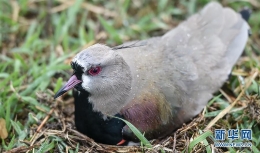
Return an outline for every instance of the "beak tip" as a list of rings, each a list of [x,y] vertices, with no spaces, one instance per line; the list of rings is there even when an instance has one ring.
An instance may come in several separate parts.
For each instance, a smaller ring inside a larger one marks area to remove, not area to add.
[[[59,96],[56,94],[54,96],[54,100],[56,100]]]
[[[58,91],[54,96],[54,100],[55,100],[59,97],[61,96]]]
[[[63,94],[67,92],[67,90],[64,90],[62,87],[54,96],[54,100],[58,98],[63,95]]]

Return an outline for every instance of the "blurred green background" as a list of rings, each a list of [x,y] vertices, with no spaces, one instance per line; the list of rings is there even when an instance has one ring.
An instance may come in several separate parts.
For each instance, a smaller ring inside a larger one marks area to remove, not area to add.
[[[51,97],[62,85],[66,81],[70,75],[70,61],[73,56],[82,49],[87,47],[95,43],[103,43],[112,46],[118,45],[126,41],[143,39],[154,36],[159,36],[178,25],[182,21],[202,8],[209,0],[142,0],[113,0],[109,1],[97,0],[83,1],[85,0],[0,0],[0,118],[5,119],[8,137],[4,139],[0,140],[0,151],[7,150],[24,146],[28,146],[35,130],[50,110],[52,104],[41,101],[37,93],[45,93],[47,97]],[[229,0],[223,0],[219,2],[238,11],[245,7],[252,8],[252,14],[249,23],[252,29],[252,35],[247,46],[244,56],[246,60],[238,65],[237,68],[243,70],[243,73],[250,73],[252,69],[259,69],[260,39],[260,2],[256,0],[245,0],[241,1]],[[66,142],[63,138],[56,137],[46,137],[33,151],[39,152],[54,151],[66,152]],[[254,136],[254,147],[259,149],[260,135],[259,131],[255,131]],[[234,76],[231,80],[232,90],[237,88],[238,84],[238,79]],[[243,121],[237,126],[255,126],[255,121],[243,123]],[[251,95],[256,93],[255,87],[258,81],[255,79],[255,86],[246,94]],[[209,114],[212,120],[217,114],[217,112]],[[239,112],[235,118],[243,117],[243,113]],[[70,152],[78,151],[74,148],[70,148]],[[52,116],[49,122],[56,122]],[[227,101],[224,105],[229,105]],[[247,151],[253,151],[249,149]]]

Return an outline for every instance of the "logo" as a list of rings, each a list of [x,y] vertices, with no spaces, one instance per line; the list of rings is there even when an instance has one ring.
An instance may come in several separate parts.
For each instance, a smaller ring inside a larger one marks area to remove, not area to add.
[[[230,129],[227,131],[224,129],[216,129],[214,133],[214,137],[216,141],[215,140],[214,146],[217,147],[252,147],[252,143],[250,142],[252,139],[252,130],[250,129],[241,129],[239,132],[239,129]],[[229,141],[230,142],[223,142],[226,140],[226,136]],[[239,141],[240,139],[240,143]],[[234,141],[236,142],[233,142]]]

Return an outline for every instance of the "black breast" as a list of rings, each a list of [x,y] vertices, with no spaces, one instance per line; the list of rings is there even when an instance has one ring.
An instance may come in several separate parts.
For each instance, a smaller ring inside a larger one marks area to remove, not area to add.
[[[114,118],[110,118],[106,120],[104,120],[101,113],[99,112],[95,112],[94,113],[92,104],[88,102],[88,98],[89,94],[88,93],[83,91],[79,94],[75,90],[73,93],[75,100],[75,124],[78,131],[84,134],[93,139],[97,142],[106,144],[110,144],[115,145],[121,141],[122,139],[122,129],[125,125],[126,124],[122,121],[118,119]],[[121,115],[117,114],[115,116],[122,118],[123,118]]]

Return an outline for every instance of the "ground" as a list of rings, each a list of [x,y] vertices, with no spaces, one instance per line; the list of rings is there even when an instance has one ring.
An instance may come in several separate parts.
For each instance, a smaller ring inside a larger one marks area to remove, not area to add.
[[[252,33],[244,52],[234,68],[231,77],[227,82],[208,104],[202,112],[190,122],[164,139],[151,141],[152,147],[128,147],[110,146],[96,143],[89,138],[79,133],[75,130],[73,118],[73,99],[70,92],[58,100],[53,100],[53,95],[69,77],[71,73],[69,64],[72,57],[82,49],[96,43],[103,43],[113,46],[132,40],[138,40],[161,35],[173,28],[189,16],[196,12],[206,4],[209,0],[180,0],[176,1],[164,0],[149,0],[141,1],[137,0],[111,1],[93,0],[89,1],[77,0],[0,0],[0,7],[0,135],[1,139],[0,151],[15,152],[135,152],[212,152],[213,149],[217,152],[259,152],[260,146],[260,102],[259,97],[260,43],[260,2],[256,0],[233,1],[229,0],[219,1],[225,6],[231,7],[238,11],[244,7],[250,8],[252,13],[249,23]],[[252,129],[252,148],[214,148],[214,129]]]

